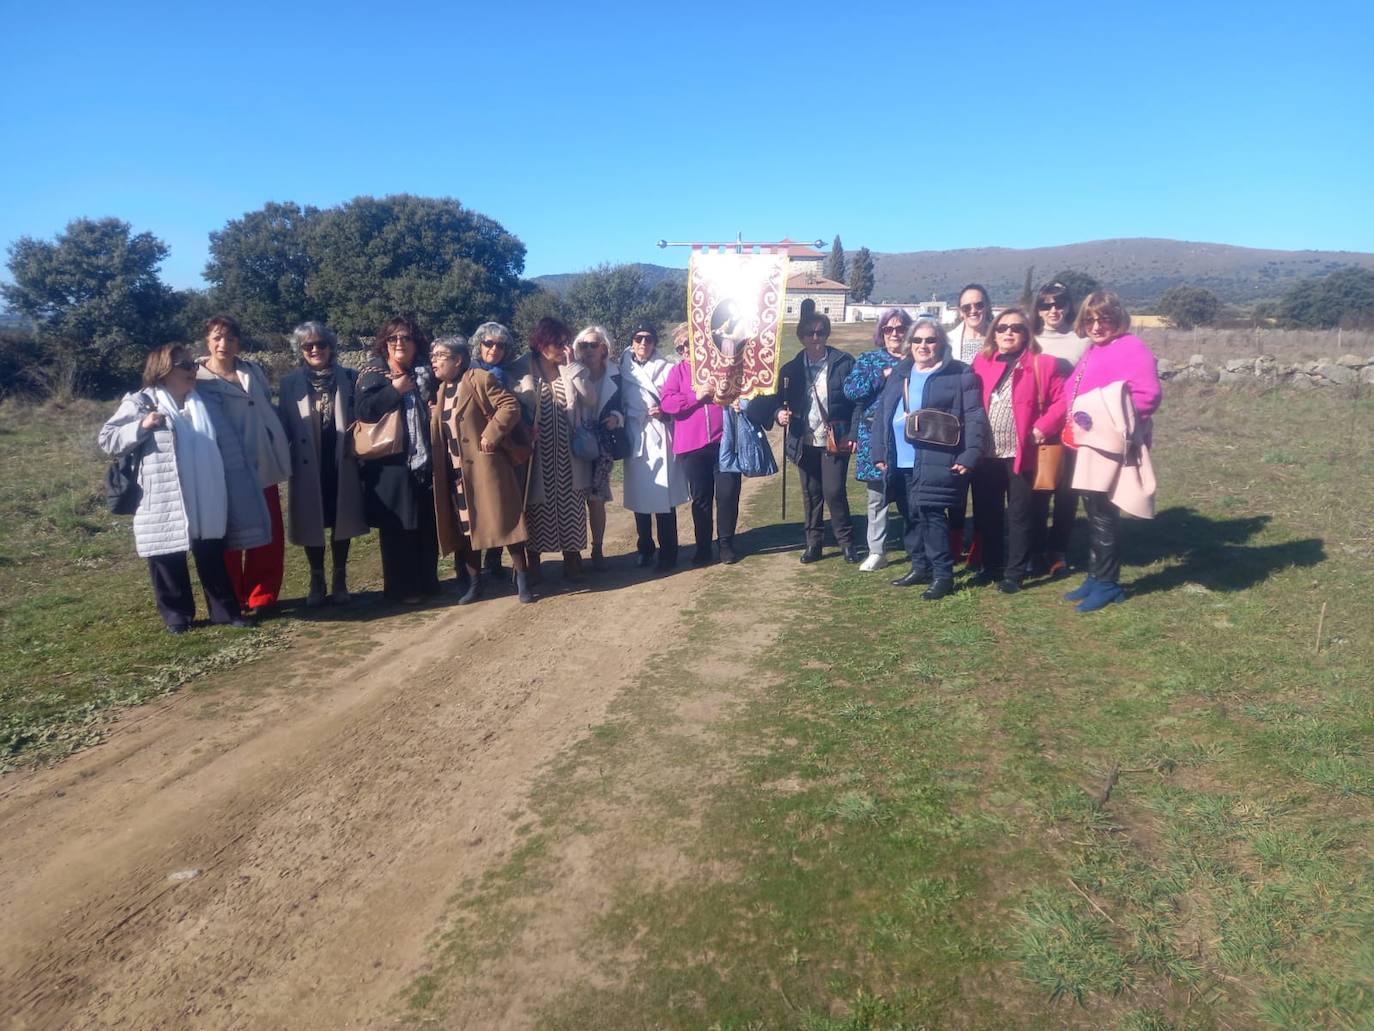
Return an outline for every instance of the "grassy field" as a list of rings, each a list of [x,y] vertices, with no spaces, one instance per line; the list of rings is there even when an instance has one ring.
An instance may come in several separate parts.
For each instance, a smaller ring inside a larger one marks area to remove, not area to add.
[[[20,764],[54,758],[99,739],[112,712],[191,682],[210,671],[240,664],[283,645],[308,613],[296,604],[304,593],[308,574],[300,548],[288,547],[283,607],[256,630],[243,632],[208,626],[178,637],[167,635],[153,606],[146,564],[134,554],[130,517],[111,516],[104,507],[102,479],[106,461],[95,446],[95,435],[115,404],[80,401],[67,405],[0,404],[0,649],[7,659],[0,673],[0,772]],[[355,546],[351,567],[355,589],[375,581],[379,564],[371,537]],[[336,618],[347,610],[310,610],[308,618]]]
[[[1159,518],[1125,525],[1129,603],[1079,617],[1049,583],[1012,597],[970,589],[932,606],[835,560],[792,572],[787,590],[756,598],[762,550],[799,542],[798,525],[778,526],[776,488],[758,494],[742,565],[720,570],[678,639],[579,750],[551,769],[525,817],[526,847],[457,897],[430,970],[408,996],[415,1022],[440,1024],[484,994],[512,990],[491,975],[496,968],[540,969],[540,914],[560,907],[559,884],[591,863],[605,881],[605,903],[557,952],[579,957],[577,986],[540,998],[538,1027],[824,1028],[1083,1027],[1144,1031],[1225,1028],[1361,1028],[1374,1026],[1374,867],[1367,847],[1374,818],[1374,638],[1374,404],[1357,398],[1173,388],[1158,421]],[[781,624],[778,640],[759,655],[729,650],[712,615],[734,607]],[[734,696],[708,734],[687,732],[682,715],[727,690]]]

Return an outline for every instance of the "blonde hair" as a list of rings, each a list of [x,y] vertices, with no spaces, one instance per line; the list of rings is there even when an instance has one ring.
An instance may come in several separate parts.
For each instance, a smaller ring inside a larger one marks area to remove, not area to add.
[[[674,348],[690,339],[690,324],[685,321],[677,325],[672,332],[672,340]]]
[[[1006,309],[990,322],[981,351],[984,358],[990,359],[995,357],[998,353],[998,348],[996,342],[996,329],[1001,320],[1009,315],[1019,315],[1025,328],[1026,348],[1031,354],[1040,354],[1042,349],[1033,334],[1033,327],[1029,316],[1019,307],[1012,307]]]
[[[1087,337],[1088,318],[1092,316],[1107,317],[1112,321],[1114,331],[1118,336],[1124,334],[1130,328],[1131,320],[1116,292],[1101,290],[1092,293],[1083,301],[1075,321],[1074,328],[1075,334],[1081,338]]]
[[[590,325],[579,332],[572,343],[575,351],[580,344],[592,342],[605,346],[609,358],[615,357],[611,336],[605,328],[599,325]]]
[[[170,343],[157,348],[149,353],[143,371],[142,386],[146,389],[156,388],[171,371],[178,352],[189,357],[190,350],[182,344]]]

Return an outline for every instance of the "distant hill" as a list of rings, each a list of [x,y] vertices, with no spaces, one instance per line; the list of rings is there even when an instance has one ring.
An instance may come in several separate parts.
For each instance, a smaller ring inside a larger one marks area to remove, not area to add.
[[[643,276],[646,287],[651,289],[663,280],[672,280],[686,285],[687,272],[686,268],[673,268],[652,264],[637,264]],[[533,277],[532,281],[542,287],[561,296],[581,273],[562,273]]]
[[[1349,264],[1374,269],[1374,254],[1360,252],[1264,250],[1225,245],[1145,238],[1098,241],[1033,249],[990,248],[875,254],[875,300],[910,301],[936,297],[953,302],[961,285],[979,281],[989,289],[996,304],[1010,303],[1021,295],[1027,266],[1033,265],[1036,286],[1063,269],[1083,271],[1119,293],[1128,305],[1151,305],[1170,287],[1182,284],[1206,287],[1226,303],[1245,304],[1278,297],[1295,281],[1322,275]]]

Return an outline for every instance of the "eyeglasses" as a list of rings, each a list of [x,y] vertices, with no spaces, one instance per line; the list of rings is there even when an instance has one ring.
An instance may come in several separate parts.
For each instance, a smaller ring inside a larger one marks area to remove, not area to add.
[[[415,339],[409,333],[395,333],[388,336],[386,339],[388,343],[411,343]]]
[[[1114,325],[1114,319],[1109,316],[1085,316],[1083,321],[1086,326],[1091,326],[1100,324],[1109,327]]]
[[[196,363],[192,360],[188,359],[184,359],[172,363],[171,368],[188,372],[195,372],[197,368]]]
[[[1028,336],[1028,327],[1024,324],[1019,323],[1015,324],[1002,324],[996,327],[995,331],[1000,334],[1010,333],[1024,336]]]
[[[632,336],[632,341],[638,343],[643,343],[650,342],[654,339],[651,334],[643,333],[639,333]]]
[[[973,302],[968,304],[960,305],[960,311],[966,314],[971,314],[975,312],[980,312],[986,309],[988,302]]]
[[[1064,301],[1057,299],[1052,300],[1046,300],[1040,301],[1037,305],[1037,310],[1042,311],[1047,311],[1053,309],[1062,311],[1067,310],[1068,306]]]
[[[900,325],[891,325],[882,327],[882,332],[884,335],[901,334],[906,330]]]
[[[328,342],[322,341],[309,341],[300,346],[301,352],[309,352],[319,350],[328,350],[331,346]]]
[[[939,338],[935,336],[914,336],[911,342],[913,347],[932,347],[937,346],[939,342]]]

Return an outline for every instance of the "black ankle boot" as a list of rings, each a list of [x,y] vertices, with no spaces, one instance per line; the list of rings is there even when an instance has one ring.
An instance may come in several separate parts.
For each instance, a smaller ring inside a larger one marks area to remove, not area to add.
[[[484,574],[480,571],[473,575],[469,573],[467,590],[458,599],[457,604],[464,605],[474,602],[482,596],[484,589]]]
[[[519,602],[526,604],[531,603],[535,600],[535,596],[530,587],[529,582],[529,578],[526,572],[518,571],[515,574],[515,580]]]

